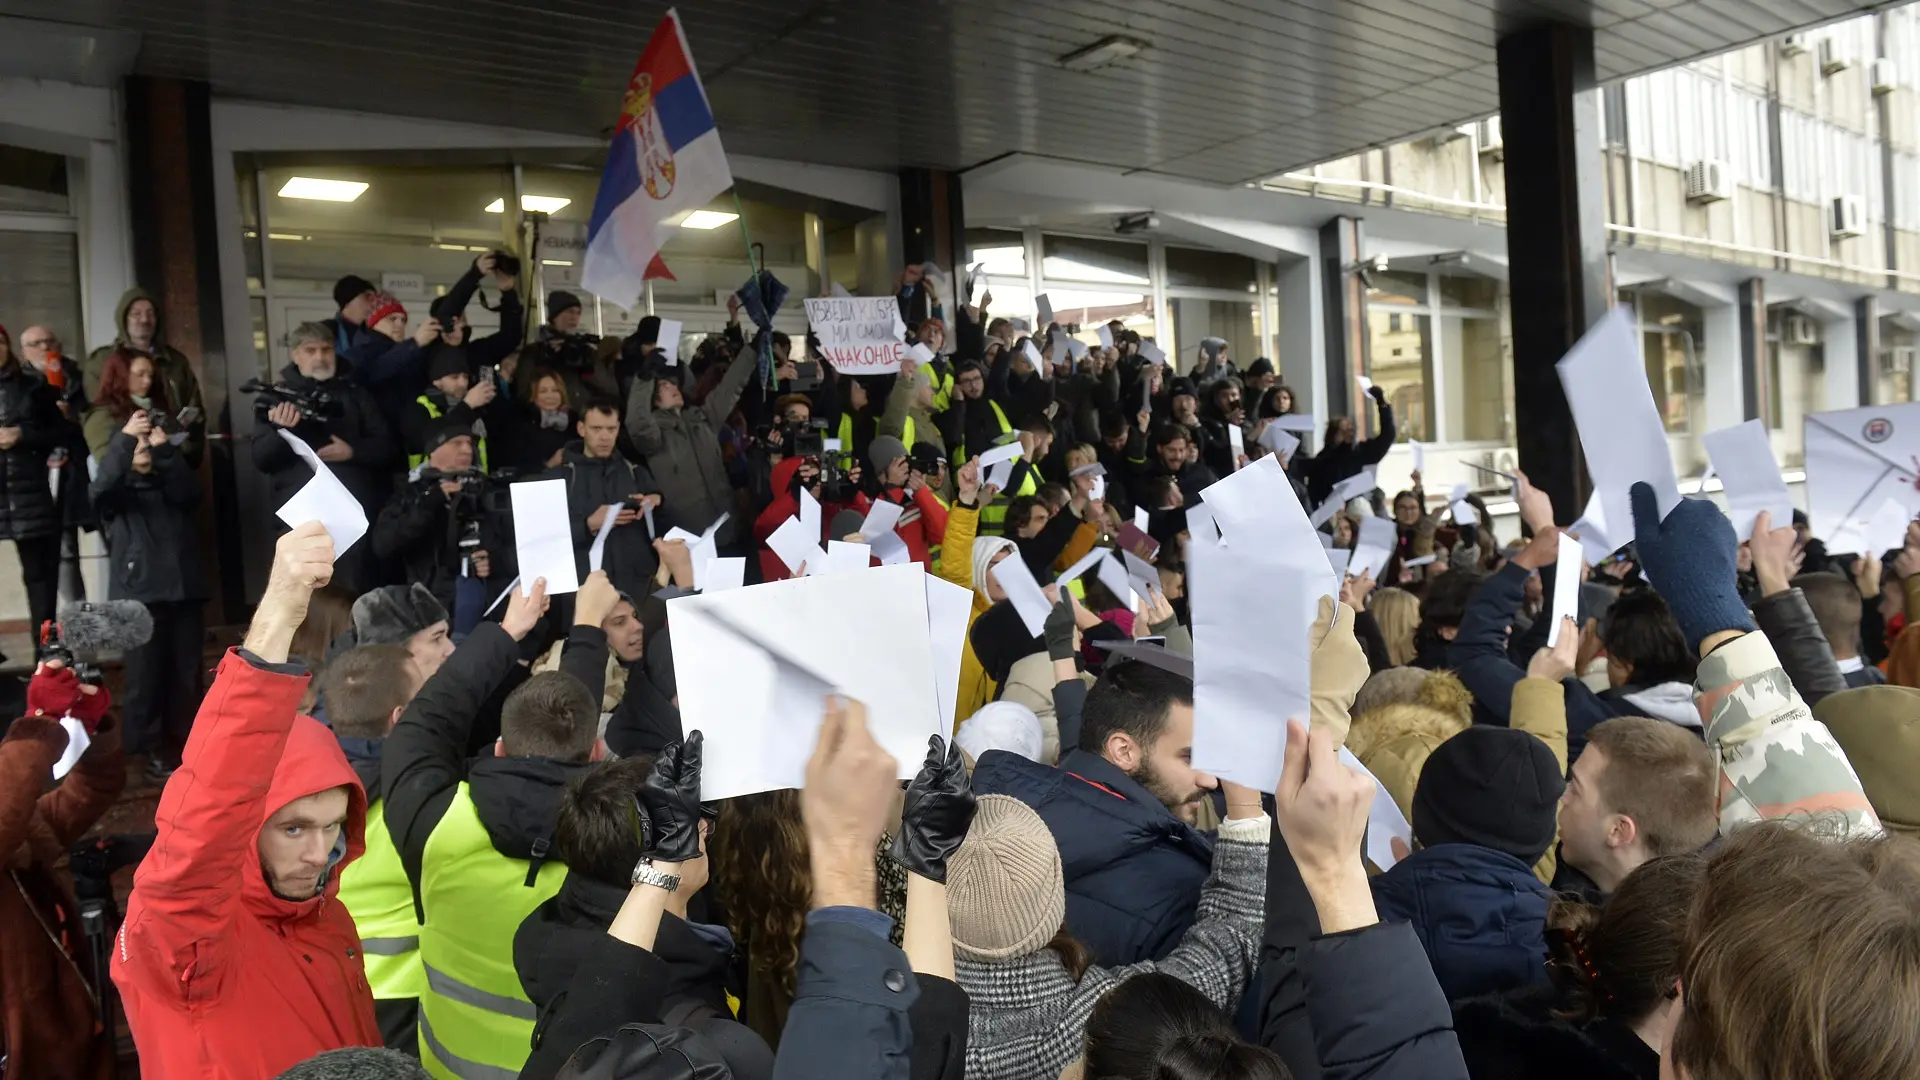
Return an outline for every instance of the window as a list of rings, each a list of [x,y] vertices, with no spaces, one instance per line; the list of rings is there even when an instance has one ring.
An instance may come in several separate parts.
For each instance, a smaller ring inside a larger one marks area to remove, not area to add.
[[[1116,319],[1144,337],[1153,337],[1172,359],[1176,354],[1175,343],[1155,317],[1147,244],[1050,234],[1041,236],[1043,288],[1059,322],[1081,326],[1080,338],[1097,342],[1095,326]]]
[[[63,156],[10,145],[0,145],[0,211],[11,211],[60,214],[71,213],[67,187],[67,160]]]
[[[1430,342],[1431,319],[1426,315],[1402,315],[1370,310],[1368,314],[1370,354],[1368,372],[1394,409],[1399,439],[1430,441],[1435,437],[1429,423],[1431,409]]]
[[[1047,280],[1150,287],[1147,246],[1143,243],[1047,235],[1042,238],[1042,275]]]
[[[1476,275],[1390,271],[1371,275],[1373,287],[1368,290],[1369,376],[1383,389],[1394,408],[1397,426],[1405,439],[1442,442],[1506,442],[1511,436],[1510,346],[1502,286],[1497,280]]]
[[[1881,404],[1899,403],[1914,400],[1913,381],[1916,345],[1920,343],[1920,334],[1909,328],[1910,316],[1892,315],[1879,318],[1881,355],[1877,358],[1877,378],[1872,401]]]
[[[1401,315],[1398,313],[1392,313],[1387,316],[1388,322],[1388,330],[1392,333],[1399,333],[1401,330]],[[1398,355],[1397,349],[1395,355]]]
[[[1660,293],[1644,292],[1638,298],[1644,364],[1655,402],[1669,433],[1685,433],[1694,429],[1694,416],[1704,419],[1704,371],[1701,359],[1704,342],[1704,317],[1700,308]]]
[[[976,228],[965,230],[965,241],[969,250],[968,265],[983,264],[980,272],[987,275],[1024,277],[1027,273],[1023,234],[1017,231]]]
[[[1768,311],[1767,345],[1770,387],[1768,425],[1773,431],[1785,465],[1803,462],[1803,430],[1805,415],[1826,409],[1823,325],[1818,321],[1783,306],[1773,306]]]
[[[1233,253],[1168,246],[1164,249],[1167,272],[1166,283],[1167,288],[1203,288],[1252,294],[1257,289],[1257,270],[1255,259]]]

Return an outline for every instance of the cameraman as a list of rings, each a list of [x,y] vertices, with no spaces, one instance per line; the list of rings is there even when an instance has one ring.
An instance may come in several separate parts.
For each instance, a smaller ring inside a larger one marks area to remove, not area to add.
[[[565,382],[567,399],[580,403],[596,396],[619,397],[613,350],[604,347],[600,337],[579,332],[582,315],[581,301],[569,291],[553,290],[547,297],[547,321],[539,328],[534,342],[523,355],[515,374],[515,394],[525,397],[531,390],[534,370],[543,369],[559,375]]]
[[[931,567],[930,549],[939,547],[945,536],[948,512],[929,485],[925,471],[915,468],[905,444],[891,436],[882,435],[874,438],[868,449],[874,469],[874,494],[871,498],[863,491],[856,496],[853,509],[865,514],[877,499],[903,506],[904,510],[894,530],[905,543],[915,562]]]
[[[753,531],[764,581],[784,580],[792,576],[790,569],[766,544],[767,538],[789,518],[798,516],[800,490],[804,487],[821,505],[822,536],[811,538],[824,545],[827,540],[826,527],[838,512],[854,508],[863,474],[858,464],[843,453],[825,453],[821,451],[815,434],[813,445],[799,447],[804,452],[784,457],[772,471],[773,499],[756,519]]]
[[[280,372],[278,385],[314,404],[325,402],[325,408],[306,411],[291,401],[279,401],[263,411],[257,407],[252,452],[254,466],[270,477],[274,505],[282,504],[312,477],[312,471],[275,432],[285,428],[310,446],[362,505],[370,518],[377,514],[389,490],[389,476],[400,465],[400,447],[370,392],[340,375],[331,332],[324,324],[307,322],[290,332],[287,343],[294,361]],[[355,594],[374,584],[363,546],[356,545],[339,559],[334,579]]]
[[[450,613],[456,635],[472,627],[500,587],[515,575],[510,516],[500,507],[507,493],[473,470],[475,448],[470,422],[450,415],[434,421],[424,439],[425,467],[380,511],[369,532],[374,554],[382,560],[400,562],[408,580],[425,586]]]
[[[100,515],[108,549],[109,599],[140,601],[153,618],[153,631],[146,643],[126,652],[123,721],[128,753],[148,753],[147,778],[161,783],[178,767],[201,697],[203,606],[207,596],[192,513],[202,498],[199,478],[164,429],[153,426],[145,409],[133,413],[97,455],[97,471],[91,487],[92,504]],[[114,364],[111,360],[102,384],[103,392],[113,383]]]
[[[645,597],[658,562],[645,521],[645,511],[653,509],[653,529],[663,536],[671,523],[662,516],[662,498],[658,483],[645,467],[632,464],[615,450],[621,427],[617,406],[609,398],[589,401],[576,428],[582,440],[565,448],[559,472],[566,479],[576,558],[582,578],[588,571],[588,553],[611,507],[617,518],[606,544],[601,567],[622,594]]]

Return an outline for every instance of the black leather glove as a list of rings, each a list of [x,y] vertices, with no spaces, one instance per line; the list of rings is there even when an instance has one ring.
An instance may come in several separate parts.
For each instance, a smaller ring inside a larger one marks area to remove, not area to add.
[[[1383,406],[1387,404],[1386,396],[1382,387],[1377,384],[1369,388],[1369,393],[1379,405]]]
[[[1063,593],[1063,597],[1048,613],[1043,626],[1043,633],[1050,659],[1055,660],[1073,659],[1074,655],[1073,641],[1076,624],[1071,604]]]
[[[959,747],[937,736],[930,737],[928,754],[922,769],[906,790],[901,827],[893,846],[893,857],[909,871],[934,882],[945,884],[948,859],[964,840],[975,812],[975,798]]]
[[[702,734],[697,730],[687,735],[683,743],[670,744],[658,753],[652,767],[636,794],[650,825],[646,857],[660,861],[679,863],[700,858],[699,822],[702,815],[700,799],[700,775],[702,756]]]

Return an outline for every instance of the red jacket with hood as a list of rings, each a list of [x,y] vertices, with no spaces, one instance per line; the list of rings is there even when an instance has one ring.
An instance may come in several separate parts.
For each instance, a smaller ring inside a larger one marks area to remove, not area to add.
[[[222,661],[195,721],[180,767],[163,791],[156,817],[158,840],[138,870],[111,964],[147,1080],[261,1080],[328,1049],[382,1044],[354,922],[337,899],[339,870],[364,852],[366,794],[330,731],[297,710],[309,678],[295,665],[270,665],[232,649]],[[340,846],[320,896],[297,902],[277,898],[269,890],[258,856],[257,834],[274,812],[299,798],[337,787],[348,788],[349,808]]]
[[[793,486],[794,477],[804,459],[797,456],[788,456],[772,467],[770,478],[773,499],[757,518],[754,528],[763,581],[777,581],[789,579],[793,575],[783,561],[766,544],[767,538],[789,518],[797,515],[799,507]],[[815,539],[824,546],[826,529],[830,526],[833,516],[840,511],[853,508],[851,504],[827,503],[822,505],[821,522],[823,536]]]

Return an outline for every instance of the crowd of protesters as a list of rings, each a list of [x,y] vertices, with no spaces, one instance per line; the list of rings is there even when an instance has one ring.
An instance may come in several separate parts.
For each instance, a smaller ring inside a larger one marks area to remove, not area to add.
[[[1548,648],[1561,528],[1546,497],[1519,478],[1520,536],[1501,542],[1483,505],[1368,489],[1397,429],[1384,394],[1361,417],[1306,421],[1266,358],[1241,366],[1217,338],[1168,363],[1127,326],[1037,326],[942,300],[933,268],[911,267],[896,282],[908,336],[934,359],[853,377],[771,326],[783,287],[762,271],[734,295],[725,333],[665,344],[657,318],[604,343],[579,333],[580,300],[556,291],[528,337],[514,275],[488,254],[427,311],[412,312],[359,277],[341,279],[335,319],[299,326],[253,431],[251,456],[283,501],[313,475],[282,431],[306,445],[365,507],[371,531],[343,551],[317,522],[284,530],[244,644],[221,658],[204,695],[195,506],[205,425],[191,363],[166,345],[150,298],[128,294],[121,341],[67,373],[33,327],[23,354],[0,332],[0,535],[15,540],[39,619],[66,528],[98,522],[114,559],[110,592],[155,612],[155,655],[129,659],[124,707],[59,664],[42,665],[0,747],[0,1076],[92,1080],[113,1074],[116,995],[147,1078],[723,1078],[1213,1080],[1572,1077],[1885,1080],[1920,1075],[1920,631],[1920,523],[1899,552],[1832,555],[1798,523],[1760,520],[1745,539],[1709,501],[1686,500],[1662,518],[1649,488],[1635,487],[1630,543],[1583,573],[1578,611]],[[904,790],[859,701],[828,697],[803,788],[701,803],[702,736],[680,722],[669,600],[696,590],[695,551],[668,531],[707,534],[758,583],[799,572],[767,544],[806,492],[821,505],[819,542],[855,540],[872,505],[893,501],[909,558],[974,596],[954,714]],[[1290,717],[1283,772],[1259,790],[1198,772],[1185,550],[1206,488],[1271,453],[1336,554],[1382,518],[1395,539],[1378,573],[1349,576],[1310,628],[1311,716]],[[166,788],[104,971],[91,966],[61,858],[120,793],[126,754],[146,751]],[[562,598],[518,577],[507,483],[564,479],[582,587]],[[1056,587],[1054,577],[1100,547],[1149,560],[1159,580],[1118,596],[1092,574]],[[1052,614],[1033,634],[991,570],[1012,558],[1048,588]],[[1366,840],[1383,796],[1412,827],[1386,858]],[[464,307],[491,282],[504,329],[469,341]],[[90,458],[91,484],[64,492],[47,461],[64,445]],[[979,458],[1015,442],[1021,455],[991,484]]]

